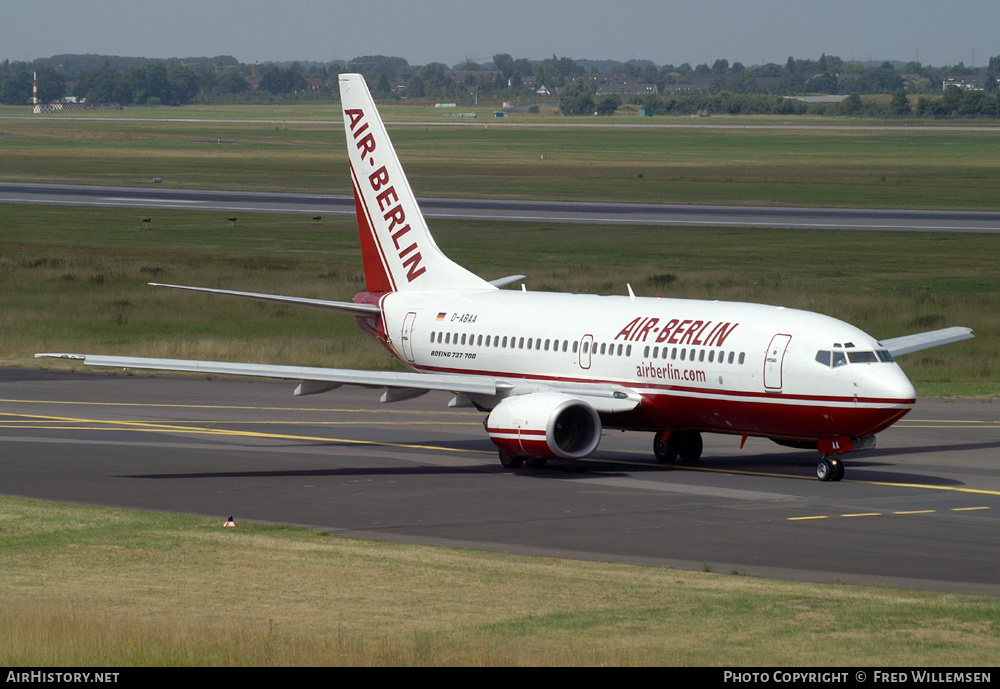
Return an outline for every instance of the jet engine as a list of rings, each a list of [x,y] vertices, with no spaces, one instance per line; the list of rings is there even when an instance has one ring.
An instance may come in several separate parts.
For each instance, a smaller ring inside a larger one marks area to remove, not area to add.
[[[484,423],[491,439],[501,451],[515,457],[577,459],[590,455],[597,447],[600,439],[602,426],[596,410],[583,400],[559,392],[536,392],[506,398],[492,410]]]

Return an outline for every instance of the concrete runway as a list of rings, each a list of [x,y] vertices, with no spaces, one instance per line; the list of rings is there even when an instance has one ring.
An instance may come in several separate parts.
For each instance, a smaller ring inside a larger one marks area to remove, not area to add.
[[[750,439],[741,451],[738,437],[706,436],[704,460],[696,468],[663,467],[652,461],[650,434],[606,432],[597,453],[585,462],[551,462],[542,470],[503,471],[477,411],[447,409],[444,394],[379,406],[377,391],[349,388],[297,399],[290,383],[0,368],[0,493],[44,499],[187,513],[311,526],[347,536],[641,564],[824,582],[852,581],[1000,596],[1000,404],[974,400],[921,400],[908,417],[880,436],[877,450],[847,456],[845,481],[824,484],[813,477],[817,454],[781,448],[762,439]]]

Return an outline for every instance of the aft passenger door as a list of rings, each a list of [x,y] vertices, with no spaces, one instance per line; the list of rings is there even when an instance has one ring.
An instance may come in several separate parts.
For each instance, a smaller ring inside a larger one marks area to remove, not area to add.
[[[413,362],[414,358],[412,344],[412,327],[416,316],[416,312],[408,312],[404,319],[401,336],[401,340],[402,352],[407,361]]]
[[[786,350],[791,339],[791,335],[783,334],[776,334],[772,339],[766,352],[764,366],[764,385],[767,390],[780,391],[783,384],[782,368]]]

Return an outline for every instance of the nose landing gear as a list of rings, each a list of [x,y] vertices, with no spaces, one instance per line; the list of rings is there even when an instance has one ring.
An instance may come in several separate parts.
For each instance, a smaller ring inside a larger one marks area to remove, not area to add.
[[[840,481],[844,475],[844,468],[843,464],[837,456],[828,454],[823,456],[816,469],[817,478],[822,481]]]

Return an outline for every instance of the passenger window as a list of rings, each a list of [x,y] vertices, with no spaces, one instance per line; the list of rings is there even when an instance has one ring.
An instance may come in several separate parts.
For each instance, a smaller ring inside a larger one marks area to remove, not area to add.
[[[699,353],[699,357],[698,358],[699,362],[704,362],[705,355],[705,351],[701,350]]]
[[[623,349],[623,345],[621,344],[619,344],[617,348],[617,355],[620,356],[622,355]]]
[[[578,347],[579,343],[575,340],[573,343],[573,352],[575,355],[578,351]],[[586,352],[586,347],[585,350]]]
[[[521,337],[518,342],[518,349],[523,349],[524,347],[524,339],[525,338]]]
[[[461,337],[461,344],[464,345],[466,344],[466,334],[463,333]]]
[[[713,363],[714,361],[715,355],[714,350],[710,350],[709,353],[709,363]]]
[[[738,362],[741,365],[743,365],[745,361],[745,353],[741,352],[739,355]]]
[[[728,363],[733,365],[734,361],[735,351],[730,351],[728,358]]]
[[[654,347],[653,352],[653,358],[658,358],[659,351],[659,347]]]
[[[602,355],[606,353],[606,343],[601,343],[600,352],[601,356]]]
[[[626,356],[631,356],[631,345],[628,345],[626,348]]]
[[[450,333],[446,333],[445,336],[445,342],[446,344],[450,344]]]

